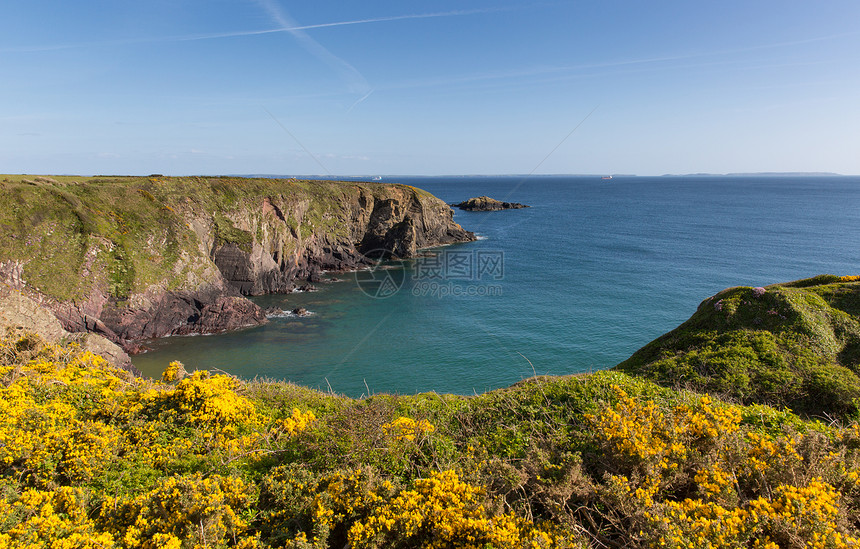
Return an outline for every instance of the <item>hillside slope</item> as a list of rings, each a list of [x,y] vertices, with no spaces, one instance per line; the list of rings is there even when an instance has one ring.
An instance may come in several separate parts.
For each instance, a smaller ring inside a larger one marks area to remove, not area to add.
[[[860,424],[840,425],[808,420],[761,405],[741,406],[684,391],[675,391],[613,371],[562,378],[532,378],[509,388],[470,397],[438,394],[381,395],[355,400],[279,382],[247,382],[202,370],[187,374],[179,363],[170,363],[160,381],[132,377],[77,347],[47,344],[29,333],[0,342],[0,548],[21,549],[37,547],[115,548],[373,549],[438,548],[462,549],[749,548],[856,548],[860,542]]]
[[[622,371],[646,377],[664,385],[710,392],[733,398],[745,403],[755,402],[788,407],[807,414],[856,414],[860,402],[860,281],[855,277],[823,276],[760,288],[739,287],[727,289],[703,301],[694,315],[676,329],[648,344],[615,368]]]
[[[316,280],[324,270],[346,270],[368,264],[371,257],[387,254],[408,257],[421,248],[475,239],[453,221],[451,208],[425,191],[404,185],[214,177],[101,177],[97,178],[6,176],[0,183],[5,205],[0,210],[0,282],[29,295],[53,310],[67,330],[97,332],[132,349],[133,341],[173,334],[206,333],[266,322],[262,310],[241,296],[290,291],[297,281]]]

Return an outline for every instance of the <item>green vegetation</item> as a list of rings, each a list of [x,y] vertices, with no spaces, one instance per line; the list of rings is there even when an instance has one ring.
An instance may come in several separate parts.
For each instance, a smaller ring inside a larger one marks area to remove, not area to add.
[[[135,379],[73,346],[51,346],[27,334],[0,340],[0,547],[248,548],[398,548],[701,547],[836,548],[857,546],[860,500],[860,424],[824,424],[761,405],[733,405],[614,372],[567,378],[536,378],[476,397],[429,394],[405,396],[378,395],[356,401],[279,382],[246,382],[202,371],[187,374],[179,363],[170,363],[161,381]]]
[[[713,393],[745,403],[760,403],[790,408],[809,415],[828,415],[832,417],[856,417],[860,408],[860,284],[857,277],[824,276],[761,288],[740,287],[728,289],[704,301],[692,317],[676,329],[651,343],[617,366],[619,370],[651,379],[663,385]]]
[[[286,238],[282,254],[297,251],[296,238],[306,239],[316,233],[352,241],[349,205],[358,204],[361,193],[369,197],[402,193],[424,197],[427,193],[404,185],[218,177],[53,177],[0,175],[0,189],[5,201],[0,213],[0,262],[14,261],[23,265],[23,278],[31,287],[43,294],[62,301],[87,298],[95,288],[122,301],[153,286],[169,289],[190,289],[211,279],[214,267],[205,246],[231,243],[246,251],[264,237],[263,200],[267,198],[278,205],[295,237]],[[203,243],[193,225],[211,235],[213,242]]]
[[[219,212],[214,213],[215,237],[215,245],[231,244],[235,245],[244,251],[250,253],[254,240],[254,236],[248,231],[236,228],[231,221]]]
[[[23,279],[43,293],[60,300],[69,300],[88,296],[93,285],[120,299],[125,299],[134,291],[141,291],[153,283],[176,287],[186,281],[187,271],[173,272],[183,253],[196,253],[198,241],[182,219],[167,205],[141,187],[141,179],[128,178],[71,183],[42,178],[16,181],[5,178],[0,185],[7,204],[0,211],[0,260],[21,262],[24,266]]]

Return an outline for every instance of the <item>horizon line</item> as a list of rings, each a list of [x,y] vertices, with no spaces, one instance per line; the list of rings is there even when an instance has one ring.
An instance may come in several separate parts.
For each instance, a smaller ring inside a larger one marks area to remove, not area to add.
[[[339,178],[381,178],[404,178],[408,177],[421,178],[484,177],[604,177],[608,176],[617,177],[740,177],[749,176],[800,177],[807,176],[830,177],[858,177],[860,174],[845,174],[836,172],[814,171],[758,171],[754,172],[735,172],[717,173],[713,172],[667,173],[652,175],[644,175],[633,173],[616,173],[594,172],[566,173],[475,173],[423,174],[381,174],[377,173],[359,174],[314,174],[306,173],[298,174],[276,173],[228,173],[216,174],[194,173],[172,174],[153,173],[147,174],[116,174],[100,173],[92,174],[70,173],[16,173],[0,174],[0,176],[69,177],[200,177],[273,178],[277,179],[300,178],[326,179]]]

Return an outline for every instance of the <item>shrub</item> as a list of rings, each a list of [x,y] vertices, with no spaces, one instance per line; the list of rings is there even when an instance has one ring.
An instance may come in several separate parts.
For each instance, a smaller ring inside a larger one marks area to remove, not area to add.
[[[161,382],[133,378],[73,345],[48,345],[35,336],[0,339],[0,547],[257,548],[504,547],[663,546],[690,547],[847,547],[857,543],[860,493],[860,423],[827,425],[763,405],[739,406],[708,395],[673,390],[616,372],[564,378],[537,378],[477,397],[379,395],[361,401],[329,396],[285,384],[244,383],[229,376],[200,371],[181,376],[181,365],[171,364]]]

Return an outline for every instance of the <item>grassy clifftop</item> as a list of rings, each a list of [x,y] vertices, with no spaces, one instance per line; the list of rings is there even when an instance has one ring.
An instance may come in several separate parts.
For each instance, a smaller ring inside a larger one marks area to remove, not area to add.
[[[61,301],[87,297],[94,284],[105,288],[108,294],[121,300],[154,284],[169,289],[193,287],[202,283],[214,283],[217,273],[209,258],[212,245],[233,244],[249,252],[252,242],[263,240],[261,200],[276,196],[296,207],[286,213],[284,221],[300,240],[315,233],[351,239],[349,221],[342,212],[361,190],[371,197],[386,197],[396,192],[426,199],[432,196],[423,191],[402,185],[215,177],[68,177],[12,176],[0,176],[0,192],[4,197],[4,206],[0,210],[0,262],[20,264],[22,278],[42,293]],[[211,233],[212,242],[201,242],[201,232]],[[195,233],[194,221],[205,220]]]
[[[163,282],[167,287],[180,285],[190,276],[204,274],[185,271],[173,272],[182,254],[197,255],[196,239],[166,202],[160,201],[146,189],[152,185],[147,179],[76,179],[72,181],[49,178],[11,178],[7,176],[0,182],[5,204],[0,210],[0,260],[19,263],[21,277],[31,288],[59,300],[81,299],[88,296],[93,286],[103,286],[109,294],[121,299],[128,297],[136,285],[143,286]]]
[[[647,345],[616,367],[622,371],[646,377],[664,385],[717,393],[746,403],[755,402],[788,407],[808,414],[857,415],[860,399],[860,280],[856,277],[823,276],[760,288],[741,287],[728,289],[704,301],[692,317],[676,329]]]

